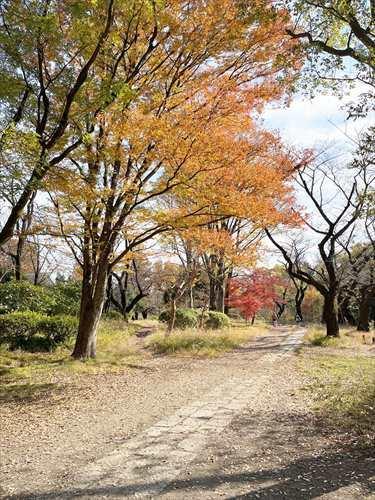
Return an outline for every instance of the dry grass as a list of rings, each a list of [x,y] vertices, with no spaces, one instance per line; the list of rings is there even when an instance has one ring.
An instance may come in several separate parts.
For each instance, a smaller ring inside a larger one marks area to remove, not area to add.
[[[375,355],[375,347],[372,343],[373,333],[358,332],[354,327],[342,327],[338,338],[327,337],[323,325],[312,325],[308,329],[304,339],[315,349],[307,348],[301,350],[300,357],[301,367],[307,378],[306,388],[312,396],[317,414],[321,417],[323,422],[333,426],[337,429],[342,430],[350,435],[354,434],[365,444],[375,441],[374,423],[375,419]]]
[[[302,369],[307,379],[306,389],[313,398],[315,410],[325,423],[333,426],[350,434],[355,433],[364,444],[375,443],[375,431],[374,427],[375,417],[375,358],[362,355],[356,355],[352,352],[344,352],[340,355],[334,354],[327,354],[323,351],[314,351],[308,355],[306,351],[300,359]]]
[[[139,326],[135,324],[129,325],[122,321],[114,320],[101,321],[99,332],[97,349],[98,354],[96,359],[83,362],[71,359],[71,354],[73,346],[73,340],[63,346],[58,347],[54,352],[50,353],[41,352],[9,351],[4,347],[0,347],[0,400],[19,399],[30,399],[34,397],[53,390],[59,390],[64,384],[68,383],[79,375],[105,373],[123,370],[137,358],[137,352],[130,342],[130,337]]]
[[[316,346],[342,348],[358,348],[364,345],[372,345],[374,336],[374,332],[359,332],[353,327],[349,327],[345,326],[340,328],[340,336],[336,338],[334,337],[327,337],[324,325],[310,325],[308,328],[304,338],[309,344]]]
[[[170,336],[166,336],[164,332],[158,332],[154,334],[147,340],[146,345],[154,352],[158,354],[172,354],[208,357],[214,357],[219,355],[224,352],[230,351],[250,340],[253,337],[264,333],[265,329],[256,325],[252,326],[246,325],[238,325],[236,327],[219,331],[212,331],[191,329],[173,332]]]

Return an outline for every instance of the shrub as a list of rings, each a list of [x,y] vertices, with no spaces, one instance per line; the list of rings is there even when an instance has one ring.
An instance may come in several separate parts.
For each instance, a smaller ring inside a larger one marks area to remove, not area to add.
[[[214,311],[209,311],[205,314],[204,323],[204,327],[207,329],[220,329],[229,328],[230,326],[230,321],[229,317],[225,314],[220,312]]]
[[[64,282],[60,282],[49,288],[49,292],[53,299],[52,306],[48,312],[52,315],[71,315],[75,316],[79,314],[81,295],[81,283],[77,281],[68,281]]]
[[[67,340],[75,335],[77,331],[78,325],[78,319],[72,316],[64,315],[55,315],[57,316],[46,317],[42,318],[39,322],[38,327],[39,332],[45,335],[49,342],[51,347],[55,347],[59,344],[63,343]]]
[[[109,311],[103,314],[102,317],[105,320],[114,320],[119,321],[124,320],[124,318],[122,314],[118,311],[114,310],[109,310]]]
[[[76,333],[78,322],[76,318],[69,316],[55,316],[49,317],[39,313],[28,311],[23,312],[16,312],[10,313],[0,316],[0,342],[9,344],[9,348],[12,350],[19,348],[25,350],[52,350],[59,344],[64,342]]]
[[[160,322],[167,323],[169,321],[170,315],[170,311],[165,311],[167,310],[160,312],[158,319]]]
[[[192,328],[196,328],[198,325],[198,321],[199,315],[197,310],[186,308],[178,308],[176,311],[175,328],[181,329]],[[159,321],[167,323],[171,320],[171,314],[168,310],[162,312],[159,316]]]
[[[53,306],[55,301],[48,289],[41,286],[37,286],[32,284],[27,281],[11,281],[0,285],[0,310],[2,314],[15,311],[31,311],[48,314]]]

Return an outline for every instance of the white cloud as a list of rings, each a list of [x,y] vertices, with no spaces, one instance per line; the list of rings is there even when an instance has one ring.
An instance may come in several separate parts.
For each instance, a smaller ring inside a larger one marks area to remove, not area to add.
[[[282,138],[289,144],[302,147],[312,147],[322,143],[335,143],[339,146],[349,150],[354,146],[351,138],[355,140],[361,131],[368,127],[370,123],[374,123],[374,117],[353,121],[348,119],[344,106],[355,99],[364,90],[363,86],[358,86],[342,99],[333,95],[321,95],[309,100],[299,95],[292,101],[289,107],[275,108],[268,108],[263,115],[264,123],[267,128],[274,130],[278,130]]]

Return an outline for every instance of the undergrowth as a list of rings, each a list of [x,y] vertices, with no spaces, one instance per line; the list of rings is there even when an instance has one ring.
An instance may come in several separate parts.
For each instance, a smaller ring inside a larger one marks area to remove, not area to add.
[[[229,329],[221,331],[190,330],[176,331],[167,336],[163,333],[156,333],[149,338],[146,344],[154,352],[158,354],[184,354],[211,357],[217,356],[221,353],[232,350],[244,343],[260,331],[255,328],[248,328],[246,329]]]
[[[347,432],[357,434],[361,440],[367,444],[375,442],[374,424],[375,420],[375,357],[369,356],[348,354],[340,355],[315,353],[310,356],[302,357],[302,366],[304,373],[307,377],[307,384],[305,389],[309,391],[314,401],[314,408],[318,415],[324,419],[327,423]]]
[[[71,339],[65,345],[59,346],[52,352],[28,352],[20,350],[11,351],[2,346],[0,350],[0,400],[23,399],[31,399],[55,389],[73,380],[80,375],[121,371],[134,361],[137,355],[136,351],[129,341],[130,337],[139,326],[132,324],[128,324],[120,320],[101,321],[98,335],[97,346],[97,358],[83,362],[72,359],[71,354],[75,339]]]

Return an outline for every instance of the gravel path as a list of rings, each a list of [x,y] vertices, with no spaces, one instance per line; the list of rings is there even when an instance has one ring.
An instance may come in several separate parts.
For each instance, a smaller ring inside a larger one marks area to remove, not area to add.
[[[330,463],[326,474],[326,454],[331,461],[333,452],[324,436],[318,436],[302,399],[295,397],[299,382],[296,376],[292,351],[301,338],[301,332],[281,329],[233,352],[212,360],[200,360],[162,357],[151,359],[138,370],[95,382],[84,398],[64,407],[63,400],[57,401],[48,419],[40,414],[51,406],[43,405],[35,417],[35,406],[24,410],[23,418],[29,424],[16,430],[8,421],[5,444],[7,454],[0,478],[5,498],[33,499],[74,498],[156,498],[178,499],[223,498],[371,498],[371,470],[375,475],[375,468],[371,456],[361,457],[365,470],[360,478],[346,474],[342,480]],[[30,427],[30,421],[41,428]],[[335,460],[341,455],[335,450]],[[341,464],[348,465],[341,456]]]

